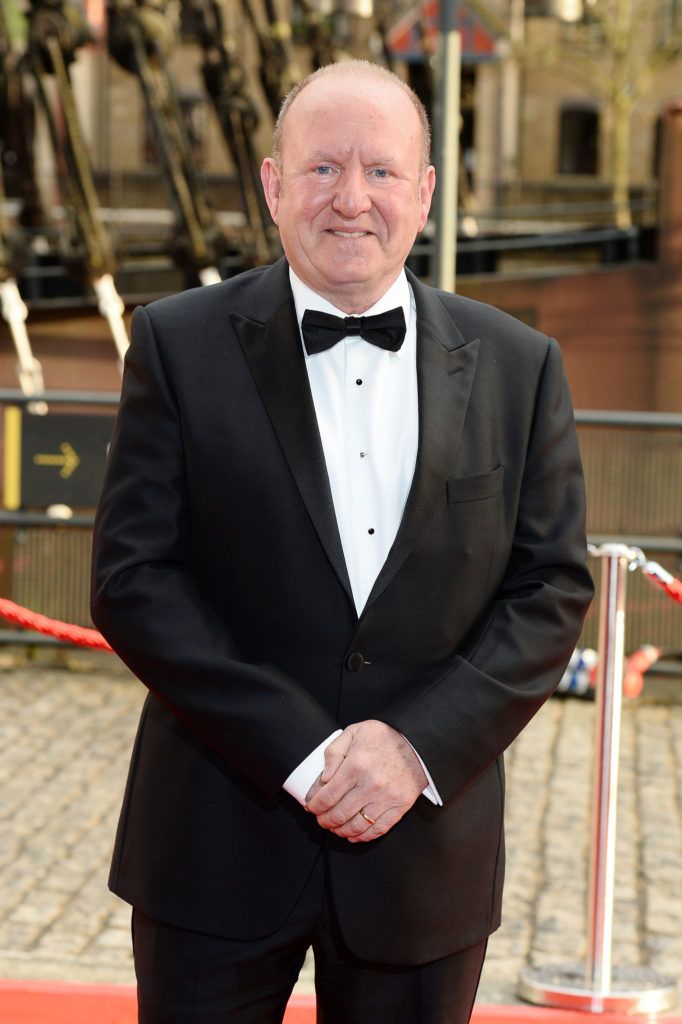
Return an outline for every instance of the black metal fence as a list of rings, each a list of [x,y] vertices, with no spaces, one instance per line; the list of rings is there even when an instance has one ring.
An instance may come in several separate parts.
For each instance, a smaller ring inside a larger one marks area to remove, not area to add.
[[[588,532],[593,543],[614,541],[642,548],[646,555],[677,577],[682,576],[682,414],[579,411],[576,416],[585,472],[588,501]],[[626,642],[629,651],[647,642],[668,651],[682,649],[682,608],[666,596],[640,573],[635,572],[628,578]],[[598,598],[593,604],[587,619],[582,642],[587,646],[596,647]]]
[[[682,415],[670,414],[580,411],[576,414],[588,492],[588,532],[593,543],[615,541],[638,547],[676,576],[682,575]],[[69,519],[51,518],[42,510],[0,511],[0,595],[48,616],[81,625],[90,625],[88,599],[92,509],[80,509]],[[628,651],[648,642],[667,650],[682,649],[682,609],[637,572],[629,579],[626,640]],[[110,409],[117,404],[117,395],[55,392],[46,396],[50,408],[60,407],[72,411],[78,407]],[[582,642],[587,646],[597,646],[596,600],[588,617]],[[0,391],[0,413],[5,405],[26,405],[28,400],[14,391]],[[0,631],[0,640],[27,639],[27,634],[10,628]]]
[[[15,509],[15,492],[20,493],[19,481],[32,455],[20,441],[22,426],[16,427],[17,417],[7,414],[31,408],[31,400],[16,390],[0,390],[0,421],[3,431],[3,497],[0,514],[0,595],[41,614],[78,625],[92,626],[89,614],[89,573],[94,512],[92,508],[65,508],[61,495],[48,515],[49,496],[41,507]],[[54,427],[54,444],[48,446],[58,461],[61,435],[58,416],[63,411],[71,429],[79,412],[83,414],[86,433],[95,413],[111,415],[118,406],[118,393],[53,391],[44,395]],[[0,631],[0,641],[51,642],[41,635],[8,626]],[[100,464],[83,461],[78,471],[103,472],[106,451],[103,445]],[[60,473],[57,460],[53,466],[46,466],[46,473]]]

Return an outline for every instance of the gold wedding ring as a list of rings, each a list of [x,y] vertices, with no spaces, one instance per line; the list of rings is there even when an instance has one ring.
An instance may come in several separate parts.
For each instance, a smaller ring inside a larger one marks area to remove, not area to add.
[[[364,808],[361,808],[358,813],[371,825],[375,825],[375,820],[370,817],[365,813]]]

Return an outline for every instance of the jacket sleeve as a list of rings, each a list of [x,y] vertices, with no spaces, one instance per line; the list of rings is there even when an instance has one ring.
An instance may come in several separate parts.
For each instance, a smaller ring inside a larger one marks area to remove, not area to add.
[[[188,539],[188,514],[181,423],[178,408],[148,314],[139,308],[133,318],[132,343],[126,357],[122,395],[94,531],[91,613],[95,623],[127,666],[188,729],[269,798],[275,801],[286,778],[305,756],[337,728],[337,724],[298,683],[273,667],[243,661],[227,626],[201,596],[191,569]]]
[[[455,796],[502,753],[557,686],[576,643],[594,591],[586,565],[585,504],[583,479],[572,408],[558,346],[551,340],[535,397],[535,409],[524,464],[518,511],[510,555],[497,593],[462,650],[413,688],[409,698],[385,708],[379,717],[404,734],[422,756],[444,802]]]

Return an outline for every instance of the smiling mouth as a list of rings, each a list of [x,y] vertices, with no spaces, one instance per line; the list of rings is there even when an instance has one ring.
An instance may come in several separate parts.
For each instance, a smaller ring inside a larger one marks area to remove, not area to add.
[[[333,230],[332,228],[331,232],[334,236],[344,238],[358,238],[368,236],[371,232],[363,231],[351,231]]]

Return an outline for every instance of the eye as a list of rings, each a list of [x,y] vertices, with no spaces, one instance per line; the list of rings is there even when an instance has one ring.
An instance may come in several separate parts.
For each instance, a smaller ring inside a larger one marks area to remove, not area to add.
[[[370,176],[376,180],[381,180],[379,181],[387,180],[390,176],[390,172],[387,168],[378,167],[380,168],[375,168],[370,172]]]
[[[333,172],[332,166],[327,165],[319,165],[313,168],[313,173],[315,176],[324,177],[330,176]]]

